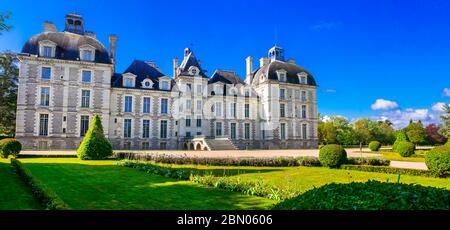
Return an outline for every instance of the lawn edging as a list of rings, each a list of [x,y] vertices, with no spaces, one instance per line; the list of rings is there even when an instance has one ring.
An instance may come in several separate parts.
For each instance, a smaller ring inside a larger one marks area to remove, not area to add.
[[[25,168],[19,160],[11,158],[11,164],[15,169],[20,177],[30,189],[33,195],[39,202],[43,208],[50,210],[71,210],[70,206],[65,203],[55,192],[48,188],[39,180],[34,177],[29,169]]]
[[[427,170],[418,169],[398,168],[393,167],[389,166],[382,166],[360,165],[343,165],[339,168],[341,169],[350,170],[354,170],[368,172],[388,173],[389,174],[399,174],[415,176],[435,177],[431,171]]]

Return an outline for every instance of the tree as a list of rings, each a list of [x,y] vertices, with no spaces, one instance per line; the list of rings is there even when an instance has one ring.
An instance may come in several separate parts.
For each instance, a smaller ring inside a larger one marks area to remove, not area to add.
[[[396,148],[399,143],[403,141],[409,141],[408,137],[406,133],[405,129],[401,129],[403,130],[399,130],[396,135],[396,139],[393,145],[393,150],[396,151]]]
[[[450,137],[450,105],[444,105],[443,107],[444,111],[444,114],[440,117],[444,122],[443,126],[439,129],[439,133],[444,136],[448,138]]]
[[[15,55],[9,52],[5,52],[0,54],[0,135],[12,136],[15,132],[15,122],[17,99],[17,79],[19,71],[17,64],[17,59]]]
[[[13,27],[11,26],[6,24],[5,21],[10,18],[11,13],[8,13],[4,14],[0,14],[0,36],[2,33],[2,31],[8,31]]]
[[[368,141],[370,136],[369,125],[369,120],[365,118],[364,118],[357,120],[354,124],[354,128],[355,136],[359,143],[360,147],[360,152],[362,152],[362,145],[369,142]]]
[[[336,143],[336,130],[332,123],[330,122],[322,122],[321,124],[320,122],[318,129],[319,133],[319,141],[322,143],[327,144]]]
[[[421,122],[420,121],[418,122],[413,122],[411,123],[405,128],[407,136],[410,142],[411,142],[416,145],[424,143],[426,139],[426,133],[424,128]]]
[[[99,159],[105,159],[112,155],[112,146],[108,139],[104,135],[103,129],[100,117],[96,113],[93,118],[90,126],[77,151],[78,157],[83,160],[94,159],[98,160]]]
[[[444,144],[447,140],[447,138],[439,133],[439,128],[437,125],[433,124],[429,124],[425,129],[426,135],[427,136],[426,139],[428,143],[433,145],[440,144]]]

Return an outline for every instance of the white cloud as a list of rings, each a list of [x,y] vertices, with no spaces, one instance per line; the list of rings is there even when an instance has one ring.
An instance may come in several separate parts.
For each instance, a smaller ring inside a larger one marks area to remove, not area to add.
[[[449,97],[450,97],[450,88],[444,88],[443,93],[444,96]]]
[[[334,93],[337,91],[334,89],[326,89],[324,90],[323,91],[323,92],[330,93]]]
[[[446,104],[442,102],[438,102],[434,104],[433,103],[432,109],[433,111],[438,112],[444,112],[443,106]]]
[[[432,123],[440,123],[439,116],[432,112],[428,109],[415,109],[409,108],[402,111],[398,109],[393,111],[389,111],[372,117],[372,119],[382,121],[386,120],[390,120],[397,129],[405,127],[409,124],[410,120],[412,120],[416,122],[420,120],[425,126]]]
[[[336,115],[330,116],[326,115],[322,117],[321,121],[324,122],[328,122],[332,120],[333,118],[338,117],[343,118],[347,120],[348,120],[348,118],[344,116],[340,115]]]
[[[394,101],[391,101],[383,99],[377,99],[374,104],[371,105],[371,109],[374,110],[386,110],[398,108],[398,104]]]

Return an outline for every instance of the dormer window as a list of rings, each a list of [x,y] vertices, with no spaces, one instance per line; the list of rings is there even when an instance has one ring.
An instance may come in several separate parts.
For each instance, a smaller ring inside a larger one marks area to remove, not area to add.
[[[85,45],[80,47],[80,60],[83,61],[94,61],[95,57],[95,47],[94,47],[90,45]]]
[[[125,75],[124,73],[123,80],[123,85],[124,87],[131,88],[135,86],[135,75],[134,75],[130,73],[126,73]]]
[[[52,58],[55,57],[55,53],[56,43],[53,42],[49,40],[39,41],[39,56],[48,58]]]
[[[126,81],[125,82],[124,86],[127,87],[132,87],[133,85],[133,79],[128,78],[124,80]]]
[[[161,89],[164,90],[170,90],[170,85],[168,81],[162,81],[161,84]]]
[[[276,71],[278,76],[278,80],[281,82],[287,82],[287,72],[284,70],[280,70]]]
[[[152,88],[153,86],[153,82],[149,79],[145,79],[142,83],[142,87],[145,88]]]
[[[298,74],[299,79],[299,83],[302,84],[307,84],[307,74],[304,72]]]
[[[197,76],[199,73],[199,69],[197,67],[193,66],[192,65],[189,69],[190,74],[194,76]]]
[[[217,95],[223,95],[223,86],[219,84],[218,84],[214,86],[214,90]]]

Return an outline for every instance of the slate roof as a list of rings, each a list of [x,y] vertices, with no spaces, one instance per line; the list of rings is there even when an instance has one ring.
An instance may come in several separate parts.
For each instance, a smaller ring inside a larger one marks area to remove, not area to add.
[[[192,51],[188,48],[187,47],[185,52],[189,52],[188,53],[183,60],[179,68],[181,72],[180,71],[180,75],[185,76],[191,76],[191,74],[189,72],[189,68],[192,66],[194,66],[198,68],[200,72],[199,75],[203,77],[207,78],[206,71],[205,71],[201,68],[200,63]]]
[[[39,41],[49,40],[57,44],[55,52],[55,58],[59,59],[70,60],[77,60],[79,57],[79,47],[85,45],[90,45],[96,48],[95,57],[95,62],[108,64],[112,64],[111,63],[108,52],[104,45],[97,39],[89,36],[77,34],[65,31],[66,32],[44,32],[34,36],[29,39],[25,44],[22,49],[22,53],[26,54],[39,55]]]
[[[240,84],[245,84],[245,82],[241,80],[239,76],[236,73],[236,72],[229,70],[223,70],[217,69],[213,74],[208,82],[208,84],[211,84],[217,82],[222,82],[226,84],[235,84],[233,85]]]
[[[129,73],[136,75],[135,84],[134,88],[138,89],[142,89],[149,90],[159,89],[159,78],[165,76],[161,71],[157,65],[153,62],[138,60],[134,60],[126,70],[122,74],[116,73],[112,76],[112,87],[119,88],[125,88],[123,85],[123,75]],[[146,79],[150,79],[153,83],[153,88],[143,88],[141,83]],[[172,86],[174,82],[172,79]]]
[[[253,82],[258,82],[262,75],[268,76],[269,79],[274,80],[278,80],[278,76],[276,71],[282,69],[287,71],[287,83],[300,84],[299,79],[297,74],[304,72],[307,74],[307,85],[316,86],[316,82],[313,76],[306,70],[304,68],[292,63],[276,60],[274,60],[267,64],[261,67],[254,72]]]

